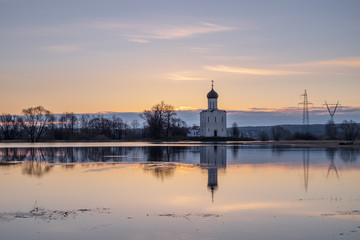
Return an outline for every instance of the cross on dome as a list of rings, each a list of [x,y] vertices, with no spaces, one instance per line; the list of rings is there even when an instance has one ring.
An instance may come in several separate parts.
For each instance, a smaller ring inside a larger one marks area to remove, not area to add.
[[[207,94],[207,98],[210,99],[217,99],[218,98],[218,94],[216,92],[213,88],[213,86],[214,80],[210,81],[212,82],[212,87],[211,91]]]

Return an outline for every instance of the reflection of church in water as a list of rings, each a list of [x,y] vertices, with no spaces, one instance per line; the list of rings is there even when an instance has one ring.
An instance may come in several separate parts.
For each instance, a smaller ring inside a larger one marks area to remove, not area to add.
[[[214,192],[217,190],[218,186],[218,169],[221,169],[226,168],[226,146],[216,145],[212,145],[210,146],[204,146],[200,148],[200,166],[203,168],[208,170],[208,189],[211,191],[212,195],[212,201],[214,201]]]

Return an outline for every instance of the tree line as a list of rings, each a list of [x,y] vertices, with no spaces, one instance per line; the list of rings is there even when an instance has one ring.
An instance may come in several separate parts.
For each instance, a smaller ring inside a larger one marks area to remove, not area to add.
[[[132,139],[139,139],[150,138],[154,139],[167,138],[186,137],[188,130],[186,122],[178,117],[173,106],[162,102],[155,105],[149,110],[145,110],[139,115],[144,121],[142,127],[137,120],[133,120],[130,124],[115,115],[111,118],[107,118],[100,114],[95,116],[87,114],[79,115],[69,112],[56,115],[42,106],[32,107],[22,110],[22,115],[13,115],[4,113],[0,115],[0,140],[15,140],[35,142],[42,141],[62,140],[67,141],[77,140],[90,141],[98,141]],[[308,140],[327,139],[331,140],[342,139],[350,141],[356,140],[360,135],[360,128],[358,124],[351,120],[346,120],[339,124],[335,124],[330,120],[325,126],[325,136],[319,137],[307,131],[291,133],[286,127],[278,125],[271,127],[270,132],[261,131],[257,139],[262,141],[273,140],[277,141],[282,140]],[[230,130],[230,135],[235,138],[245,139],[239,130],[237,123],[234,122]]]
[[[319,133],[315,134],[304,126],[305,128],[301,131],[290,131],[286,126],[278,125],[272,126],[269,130],[263,129],[257,133],[252,135],[259,135],[253,139],[256,140],[267,141],[272,140],[276,141],[283,140],[340,140],[352,141],[356,140],[360,138],[360,125],[352,120],[345,120],[340,124],[336,124],[332,121],[329,121],[324,127],[324,132],[320,134]],[[233,123],[230,129],[230,135],[236,138],[238,137],[243,138],[243,134],[239,129],[237,123]]]
[[[0,114],[0,140],[20,140],[33,142],[55,140],[85,140],[89,141],[110,140],[132,139],[169,137],[186,136],[187,128],[185,121],[176,117],[176,113],[173,106],[162,102],[154,106],[150,110],[146,110],[139,115],[146,121],[142,127],[138,121],[134,120],[129,124],[118,117],[114,116],[110,119],[101,114],[94,116],[88,114],[78,115],[71,112],[66,112],[58,116],[41,106],[27,108],[22,110],[22,115]]]

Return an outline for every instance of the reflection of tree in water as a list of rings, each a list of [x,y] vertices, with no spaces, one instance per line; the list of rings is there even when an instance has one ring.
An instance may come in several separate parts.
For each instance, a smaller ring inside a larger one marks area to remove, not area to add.
[[[359,149],[351,148],[341,148],[340,151],[340,155],[341,159],[345,162],[356,162],[358,156],[360,152]]]
[[[76,165],[74,164],[66,164],[61,166],[67,170],[71,170],[74,169]]]
[[[41,162],[33,161],[28,161],[30,162],[26,162],[22,163],[22,170],[23,174],[39,177],[41,177],[45,174],[50,172],[53,167],[52,165],[45,165]]]
[[[145,159],[150,163],[144,165],[144,170],[148,172],[149,171],[153,173],[156,177],[162,180],[172,177],[175,174],[176,164],[168,164],[171,162],[180,162],[187,158],[186,157],[187,151],[186,152],[187,147],[180,147],[158,146],[153,146],[151,147],[147,147],[143,149],[145,155]],[[157,163],[162,162],[164,163]]]
[[[277,145],[273,146],[272,145],[271,150],[274,156],[278,157],[278,158],[282,156],[285,152],[285,151],[289,149],[289,146],[280,146],[282,145],[276,146]]]
[[[337,169],[335,165],[334,158],[335,160],[335,156],[337,149],[338,148],[326,148],[326,154],[328,158],[330,161],[330,163],[327,174],[327,178],[328,178],[331,170],[333,170],[336,174],[336,175],[339,180],[339,177]]]
[[[165,178],[169,178],[173,176],[175,172],[176,166],[175,164],[157,163],[153,164],[145,164],[144,167],[144,171],[146,172],[150,172],[155,176],[163,181]]]
[[[3,162],[10,161],[24,161],[27,155],[27,151],[26,149],[18,148],[2,148],[4,149],[0,149],[0,151],[1,161],[5,161]]]
[[[235,145],[231,147],[233,158],[237,159],[236,158],[238,157],[239,145]]]
[[[184,151],[188,148],[186,147],[179,147],[159,146],[154,146],[150,147],[144,148],[144,152],[147,157],[147,161],[150,162],[182,162],[186,157],[187,151]]]
[[[129,154],[132,150],[132,148],[118,147],[99,147],[93,148],[95,147],[88,147],[90,148],[85,148],[83,149],[84,153],[84,158],[86,162],[114,162],[121,162],[123,161],[123,157]]]
[[[81,148],[77,147],[68,147],[62,148],[8,148],[0,149],[0,161],[39,161],[52,163],[56,162],[63,163],[94,162],[123,161],[123,157],[130,153],[133,148],[115,147],[85,147]]]

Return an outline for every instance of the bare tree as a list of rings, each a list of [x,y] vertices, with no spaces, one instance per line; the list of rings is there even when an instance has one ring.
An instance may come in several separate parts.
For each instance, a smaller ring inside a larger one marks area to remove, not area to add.
[[[239,132],[238,125],[235,121],[232,125],[231,132],[233,137],[239,137]]]
[[[271,128],[271,132],[272,134],[273,140],[278,141],[282,139],[289,139],[291,134],[290,134],[289,130],[283,127],[284,126],[276,125],[278,126],[274,126]]]
[[[15,139],[19,134],[19,122],[17,118],[17,116],[8,114],[3,114],[1,115],[0,116],[0,134],[2,131],[4,138],[4,140],[8,140]]]
[[[111,120],[105,118],[100,115],[97,116],[89,121],[89,127],[92,133],[92,137],[94,138],[98,137],[103,138],[104,136],[108,138],[111,138],[111,130],[113,126],[113,124]]]
[[[27,134],[31,141],[31,142],[35,142],[39,140],[40,136],[41,137],[45,130],[47,125],[54,119],[52,113],[48,110],[41,106],[37,106],[39,107],[32,107],[25,109],[22,110],[23,116],[20,121],[21,127],[26,134]]]
[[[78,120],[75,114],[74,113],[64,112],[59,119],[59,123],[60,127],[63,131],[66,139],[70,139],[73,138],[74,134],[74,129],[76,124]]]
[[[175,111],[173,106],[165,104],[163,101],[159,104],[157,104],[152,107],[151,110],[146,110],[139,116],[142,118],[146,121],[148,127],[150,132],[150,136],[154,138],[159,138],[164,136],[164,135],[168,136],[170,133],[170,129],[171,119],[175,117],[176,115]]]
[[[352,120],[349,121],[345,120],[340,124],[340,128],[342,131],[344,135],[345,140],[353,141],[359,136],[360,130],[359,125],[355,122]]]
[[[337,127],[332,120],[329,120],[325,126],[325,132],[327,139],[332,140],[337,139]]]
[[[269,140],[269,136],[268,135],[265,131],[261,131],[259,135],[261,141],[268,141]]]
[[[188,129],[187,125],[185,121],[179,118],[173,117],[171,120],[171,127],[170,125],[171,131],[171,136],[187,136]]]
[[[90,138],[90,132],[89,127],[90,115],[88,114],[85,114],[81,115],[81,116],[79,120],[80,122],[80,129],[82,136],[88,139]]]
[[[120,139],[124,137],[128,128],[127,124],[121,118],[117,117],[114,115],[112,118],[112,134],[114,139]]]
[[[171,133],[170,132],[170,125],[173,118],[177,115],[173,106],[171,105],[167,105],[165,104],[164,108],[164,112],[166,124],[166,136],[169,137]]]
[[[133,120],[131,123],[132,130],[133,129],[137,129],[141,126],[140,125],[138,120]]]

